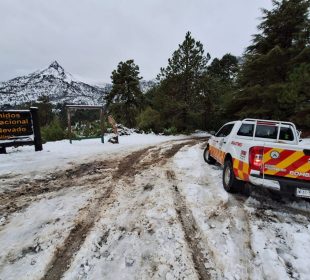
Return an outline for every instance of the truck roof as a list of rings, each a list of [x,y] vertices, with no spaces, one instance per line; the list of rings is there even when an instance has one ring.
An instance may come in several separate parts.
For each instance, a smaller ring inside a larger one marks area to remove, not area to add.
[[[284,121],[270,120],[263,119],[259,119],[245,118],[247,119],[243,119],[242,122],[252,122],[260,124],[279,124],[290,125],[294,127],[295,129],[295,124],[291,122]]]

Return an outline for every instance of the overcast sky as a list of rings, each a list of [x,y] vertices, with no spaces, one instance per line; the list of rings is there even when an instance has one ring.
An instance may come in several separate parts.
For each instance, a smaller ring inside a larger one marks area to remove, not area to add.
[[[262,14],[260,8],[271,9],[271,0],[117,0],[0,0],[0,81],[2,81],[47,67],[53,60],[57,60],[66,70],[89,81],[100,82],[110,82],[110,75],[120,61],[132,59],[139,65],[141,74],[146,80],[155,78],[161,66],[166,66],[168,58],[183,40],[187,31],[191,31],[194,38],[203,43],[205,51],[210,53],[211,57],[220,57],[228,52],[240,56],[251,41],[251,35],[257,32],[256,27]]]

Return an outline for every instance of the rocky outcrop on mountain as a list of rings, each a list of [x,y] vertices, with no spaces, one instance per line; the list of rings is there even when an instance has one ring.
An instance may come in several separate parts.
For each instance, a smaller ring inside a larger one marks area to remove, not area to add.
[[[104,87],[93,86],[75,79],[73,77],[70,73],[66,72],[62,66],[61,67],[57,61],[53,61],[46,69],[32,73],[28,75],[15,78],[8,81],[0,83],[0,106],[7,106],[5,105],[15,106],[20,104],[36,102],[41,96],[47,96],[51,103],[55,104],[59,103],[91,105],[104,104],[104,96],[108,90]]]

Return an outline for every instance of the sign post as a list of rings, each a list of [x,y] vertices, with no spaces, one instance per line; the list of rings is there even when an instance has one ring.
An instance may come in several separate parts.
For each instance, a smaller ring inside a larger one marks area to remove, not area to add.
[[[35,151],[39,151],[43,150],[41,134],[39,122],[38,109],[37,107],[31,107],[30,110],[32,117],[33,128],[34,134],[34,139]]]

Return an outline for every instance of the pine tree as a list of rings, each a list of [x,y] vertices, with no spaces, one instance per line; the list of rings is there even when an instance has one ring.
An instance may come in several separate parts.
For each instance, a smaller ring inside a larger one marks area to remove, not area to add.
[[[273,9],[269,10],[263,10],[263,14],[262,21],[258,27],[261,33],[254,35],[253,44],[248,47],[244,57],[244,62],[239,78],[241,89],[237,92],[226,113],[231,113],[239,117],[257,117],[269,119],[279,119],[292,120],[297,112],[300,108],[298,100],[303,100],[303,108],[308,106],[305,92],[296,88],[292,89],[292,83],[305,84],[306,80],[299,81],[308,77],[305,73],[308,68],[310,55],[310,27],[309,14],[310,0],[287,0],[279,1],[273,0]],[[304,73],[303,77],[296,78],[297,73]]]
[[[168,59],[168,64],[166,68],[161,68],[161,71],[158,77],[160,84],[158,88],[158,95],[155,99],[157,104],[158,109],[163,115],[166,120],[168,118],[167,125],[172,125],[183,131],[192,129],[197,118],[197,104],[199,95],[201,92],[201,80],[206,70],[207,61],[211,58],[208,53],[205,57],[204,52],[203,45],[192,37],[190,32],[187,32],[184,40],[177,50],[173,52],[172,57]]]
[[[125,125],[129,127],[134,127],[136,124],[136,119],[137,115],[141,109],[143,101],[143,96],[140,88],[139,81],[143,78],[139,76],[139,68],[134,62],[134,60],[128,60],[125,62],[120,62],[117,67],[117,69],[113,71],[111,76],[112,82],[112,88],[111,92],[107,94],[106,98],[107,106],[118,122],[121,122]]]
[[[239,70],[238,58],[228,53],[224,55],[221,59],[215,58],[208,67],[206,74],[202,80],[203,86],[202,94],[200,95],[201,99],[202,110],[204,111],[205,124],[204,129],[216,129],[228,120],[224,113],[225,108],[228,101],[232,98],[232,94],[235,89],[236,91],[236,83],[237,77]]]

